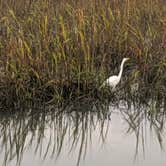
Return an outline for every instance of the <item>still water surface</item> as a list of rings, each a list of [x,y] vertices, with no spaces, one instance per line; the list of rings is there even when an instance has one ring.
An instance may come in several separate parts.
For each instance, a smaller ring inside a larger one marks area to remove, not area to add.
[[[2,114],[0,118],[0,165],[14,166],[15,165],[27,166],[31,165],[38,166],[77,166],[75,165],[84,166],[102,166],[100,165],[108,166],[112,165],[119,166],[165,166],[166,160],[166,132],[164,104],[160,107],[156,102],[149,101],[148,105],[140,105],[123,101],[118,102],[118,104],[105,103],[103,104],[93,101],[88,102],[84,102],[73,104],[68,104],[58,108],[52,106],[38,111],[30,109],[19,111],[22,113],[15,113],[11,116]]]

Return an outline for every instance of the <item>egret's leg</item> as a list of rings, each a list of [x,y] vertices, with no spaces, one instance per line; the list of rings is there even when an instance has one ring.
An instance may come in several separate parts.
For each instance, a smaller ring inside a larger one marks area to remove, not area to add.
[[[116,88],[115,90],[115,86],[113,86],[111,90],[113,92],[115,92]]]

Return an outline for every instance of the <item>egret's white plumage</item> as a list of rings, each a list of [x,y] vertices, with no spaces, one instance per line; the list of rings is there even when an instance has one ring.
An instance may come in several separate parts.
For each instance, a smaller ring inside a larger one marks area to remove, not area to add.
[[[130,59],[128,58],[123,58],[122,63],[121,61],[120,71],[118,75],[117,76],[115,75],[110,77],[105,81],[104,82],[101,87],[106,86],[106,85],[109,86],[114,89],[118,83],[119,83],[122,76],[123,69],[124,63],[128,60]]]

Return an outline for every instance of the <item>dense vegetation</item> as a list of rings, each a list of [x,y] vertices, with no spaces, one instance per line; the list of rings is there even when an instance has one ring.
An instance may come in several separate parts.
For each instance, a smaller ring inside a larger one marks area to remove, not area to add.
[[[59,0],[7,0],[5,1],[1,0],[0,3],[0,101],[7,104],[18,101],[33,100],[52,102],[61,100],[66,97],[69,98],[87,95],[95,95],[94,91],[98,90],[102,81],[110,75],[118,72],[121,61],[124,57],[130,57],[131,60],[128,62],[123,77],[127,76],[126,85],[129,86],[135,83],[139,83],[139,87],[148,86],[165,95],[166,89],[166,1],[162,0],[90,0]]]

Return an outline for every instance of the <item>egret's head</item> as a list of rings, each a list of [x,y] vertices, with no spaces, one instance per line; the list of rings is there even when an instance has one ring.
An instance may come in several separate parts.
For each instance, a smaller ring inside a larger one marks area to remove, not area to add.
[[[127,61],[131,58],[123,58],[123,61]]]

